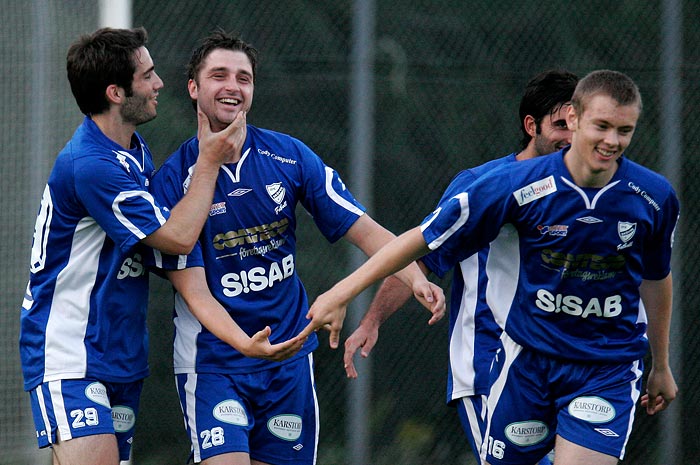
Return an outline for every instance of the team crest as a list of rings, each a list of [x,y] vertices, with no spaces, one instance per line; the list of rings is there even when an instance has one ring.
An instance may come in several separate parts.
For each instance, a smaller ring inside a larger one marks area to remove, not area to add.
[[[271,185],[266,185],[266,189],[268,194],[278,205],[282,204],[287,190],[283,187],[281,182],[270,184]]]
[[[633,237],[636,232],[637,223],[632,223],[619,221],[617,230],[619,236],[621,240],[625,243],[629,242]]]

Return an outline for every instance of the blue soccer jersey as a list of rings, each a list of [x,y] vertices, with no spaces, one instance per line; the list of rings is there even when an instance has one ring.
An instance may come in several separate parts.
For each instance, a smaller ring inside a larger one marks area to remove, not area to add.
[[[353,197],[334,170],[329,167],[303,143],[289,136],[249,125],[240,161],[222,166],[218,178],[212,206],[198,243],[191,255],[174,257],[162,256],[156,252],[156,266],[165,269],[178,269],[204,265],[209,289],[247,335],[251,335],[269,325],[272,331],[271,343],[279,343],[297,335],[308,323],[305,317],[308,310],[307,296],[296,270],[296,208],[299,203],[310,213],[321,232],[331,243],[341,238],[364,212],[364,208]],[[175,319],[174,365],[176,373],[245,373],[270,367],[273,362],[246,357],[207,331],[193,316],[180,296],[175,294]],[[152,193],[166,205],[174,205],[185,193],[198,156],[198,141],[193,138],[184,143],[164,164],[153,178]],[[294,358],[302,357],[317,347],[318,342],[314,333]]]
[[[647,352],[646,315],[639,299],[639,287],[643,279],[658,280],[669,275],[672,239],[679,212],[679,203],[671,186],[663,177],[625,158],[620,158],[618,168],[611,181],[604,188],[580,188],[573,181],[563,161],[567,148],[554,154],[503,166],[487,173],[455,195],[442,201],[434,212],[425,219],[421,227],[425,239],[431,250],[443,248],[442,256],[452,257],[455,263],[467,258],[502,234],[511,254],[500,254],[498,269],[504,276],[489,275],[486,298],[498,321],[505,321],[505,330],[516,343],[556,358],[587,361],[625,362],[639,359]]]
[[[36,223],[31,254],[30,277],[21,312],[20,351],[26,390],[43,382],[89,377],[112,382],[132,382],[148,375],[146,315],[148,296],[148,277],[143,264],[143,250],[138,242],[165,223],[168,213],[160,210],[147,190],[150,177],[154,170],[150,151],[137,133],[132,140],[136,148],[126,150],[105,136],[91,119],[86,117],[57,158],[43,195]]]
[[[451,293],[449,319],[449,361],[447,387],[447,402],[466,396],[487,395],[489,386],[489,375],[492,359],[500,345],[499,341],[501,329],[486,301],[487,277],[487,264],[492,265],[494,261],[489,262],[490,246],[461,261],[455,267],[452,256],[443,256],[443,248],[438,248],[421,259],[425,265],[434,273],[441,277],[454,267]],[[455,177],[446,190],[440,202],[447,200],[458,194],[484,174],[504,164],[516,161],[516,153],[490,161],[477,167],[462,171]],[[503,241],[496,240],[493,244],[494,248]]]

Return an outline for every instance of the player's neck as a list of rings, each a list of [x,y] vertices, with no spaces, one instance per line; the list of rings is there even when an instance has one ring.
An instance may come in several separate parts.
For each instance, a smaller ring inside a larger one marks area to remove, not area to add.
[[[90,116],[91,118],[103,133],[110,139],[126,149],[130,149],[133,135],[135,131],[135,126],[131,124],[127,124],[122,121],[120,116],[116,116],[110,112]]]
[[[612,163],[608,169],[594,170],[590,165],[586,163],[585,159],[577,154],[573,146],[564,157],[564,163],[575,184],[580,187],[601,188],[605,186],[611,181],[619,166],[617,160]]]

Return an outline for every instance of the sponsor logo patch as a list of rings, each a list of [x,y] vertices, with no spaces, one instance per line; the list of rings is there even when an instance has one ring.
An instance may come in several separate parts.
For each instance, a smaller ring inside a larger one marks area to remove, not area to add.
[[[563,236],[561,237],[567,236],[568,230],[568,225],[550,225],[552,226],[544,225],[538,225],[537,228],[540,234],[544,235],[557,236]]]
[[[248,421],[247,414],[245,410],[238,401],[231,399],[223,401],[216,405],[213,410],[213,415],[216,419],[225,423],[243,426],[248,426]]]
[[[106,387],[102,384],[98,382],[94,382],[89,385],[85,388],[85,394],[87,398],[97,403],[106,407],[111,407],[109,399],[107,395]]]
[[[226,213],[226,203],[224,202],[220,202],[211,205],[209,213],[209,216],[213,216]]]
[[[538,421],[523,421],[509,424],[505,429],[505,434],[509,441],[520,446],[526,446],[536,444],[544,440],[547,436],[549,432],[547,425],[545,423]]]
[[[283,440],[294,441],[300,437],[302,429],[302,421],[300,416],[289,414],[283,414],[270,418],[267,424],[268,430],[274,435]],[[298,444],[295,448],[299,446]]]
[[[130,430],[134,427],[135,423],[135,415],[134,411],[130,407],[121,405],[116,405],[112,410],[112,418],[115,432],[126,432]]]
[[[514,192],[513,195],[520,207],[535,200],[551,194],[557,191],[557,188],[554,176],[550,176],[543,179],[532,183]]]
[[[616,412],[613,406],[607,400],[594,396],[578,397],[571,401],[568,407],[568,413],[577,418],[592,423],[603,423],[608,422],[615,418]]]

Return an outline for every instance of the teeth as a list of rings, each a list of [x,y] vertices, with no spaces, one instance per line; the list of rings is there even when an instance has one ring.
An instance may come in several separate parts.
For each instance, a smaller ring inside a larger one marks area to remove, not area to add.
[[[227,104],[230,104],[237,105],[241,102],[237,99],[227,98],[225,98],[220,100],[220,102]]]

